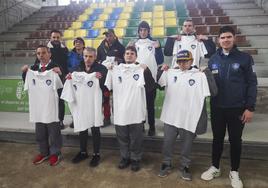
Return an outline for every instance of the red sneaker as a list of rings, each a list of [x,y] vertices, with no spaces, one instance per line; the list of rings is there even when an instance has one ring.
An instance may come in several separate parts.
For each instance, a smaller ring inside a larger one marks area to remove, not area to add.
[[[34,158],[33,163],[33,164],[37,165],[42,163],[43,162],[48,159],[48,156],[44,156],[40,154],[39,154]]]
[[[57,155],[53,154],[55,155],[51,155],[49,159],[50,165],[52,166],[56,166],[60,161],[60,157],[61,156]]]

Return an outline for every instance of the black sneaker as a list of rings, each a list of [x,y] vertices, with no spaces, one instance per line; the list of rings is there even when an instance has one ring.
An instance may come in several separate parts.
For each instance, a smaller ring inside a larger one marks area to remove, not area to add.
[[[148,136],[155,136],[155,129],[153,128],[149,128],[148,132]]]
[[[89,157],[87,153],[85,152],[80,152],[72,159],[72,163],[76,164],[88,158]]]
[[[159,174],[157,175],[160,177],[164,177],[168,176],[169,172],[170,173],[172,168],[171,165],[168,165],[164,163],[162,163]]]
[[[95,167],[99,165],[100,157],[100,155],[98,154],[93,154],[92,158],[89,165],[92,167]]]
[[[181,178],[185,180],[190,181],[192,180],[192,174],[190,172],[188,167],[184,167],[181,171]]]
[[[118,165],[119,170],[120,169],[124,169],[127,168],[130,164],[130,160],[128,159],[122,158]]]
[[[69,126],[70,128],[74,128],[74,123],[72,122]]]
[[[131,163],[131,170],[135,172],[139,171],[140,169],[140,161],[138,160],[132,160]]]
[[[63,121],[60,121],[59,123],[61,130],[65,129],[65,125],[64,125]]]

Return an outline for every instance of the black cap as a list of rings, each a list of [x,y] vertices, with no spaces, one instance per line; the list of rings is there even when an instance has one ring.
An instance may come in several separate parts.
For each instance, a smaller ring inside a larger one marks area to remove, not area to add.
[[[111,33],[115,35],[114,29],[108,29],[107,31],[103,32],[103,35],[106,35]]]

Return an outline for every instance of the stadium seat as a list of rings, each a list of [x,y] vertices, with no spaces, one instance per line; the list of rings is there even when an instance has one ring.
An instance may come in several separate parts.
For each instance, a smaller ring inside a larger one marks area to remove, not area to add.
[[[131,17],[131,19],[140,19],[141,17],[141,16],[140,12],[132,12]]]
[[[208,29],[206,25],[201,25],[203,26],[196,26],[195,29],[197,34],[200,34],[205,35],[209,34]]]
[[[96,49],[98,48],[102,41],[102,39],[94,39],[92,42],[92,47]]]
[[[212,10],[213,9],[205,8],[204,9],[200,9],[200,15],[203,16],[212,16],[213,15]]]
[[[166,27],[166,36],[175,35],[179,33],[178,31],[178,27]]]
[[[188,9],[188,13],[190,17],[200,17],[200,14],[199,9]]]
[[[116,27],[119,28],[123,28],[127,27],[128,23],[128,21],[126,20],[118,20],[116,24]]]
[[[131,6],[127,6],[123,8],[123,13],[131,13],[133,9],[133,7]]]
[[[83,14],[79,16],[78,21],[82,21],[81,22],[88,20],[88,16],[89,18],[88,14]]]
[[[122,7],[118,7],[113,9],[113,13],[116,13],[120,14],[123,10],[123,8]]]
[[[153,17],[156,18],[163,18],[164,16],[163,12],[161,11],[157,11],[159,12],[153,12]]]
[[[99,34],[99,30],[97,29],[91,29],[89,30],[88,31],[87,38],[96,38]]]
[[[110,20],[115,20],[119,19],[120,14],[116,13],[111,13],[109,17]]]
[[[177,26],[177,22],[176,18],[166,18],[165,21],[165,26]]]
[[[172,17],[171,18],[176,16],[176,15],[175,11],[166,11],[165,10],[164,15],[166,18]]]
[[[122,28],[115,28],[114,31],[116,36],[120,38],[122,38],[124,35],[124,29]]]
[[[119,17],[119,19],[121,19],[122,21],[122,19],[126,20],[130,19],[130,13],[121,13]]]
[[[79,37],[83,38],[87,36],[87,30],[83,29],[78,29],[80,30],[76,30],[75,33],[75,37]]]
[[[109,17],[109,15],[104,13],[102,14],[100,14],[98,20],[104,21],[108,19]]]
[[[164,20],[162,19],[153,19],[153,24],[152,24],[154,27],[159,26],[164,26]]]
[[[116,24],[116,20],[107,20],[105,23],[105,27],[109,29],[115,28]]]
[[[93,28],[103,28],[104,26],[104,21],[95,21],[93,25]]]
[[[131,27],[138,27],[138,26],[140,22],[140,20],[136,19],[130,19],[128,23],[128,26]]]
[[[91,8],[88,8],[83,12],[88,15],[92,13],[93,11],[94,10],[90,7]]]
[[[153,9],[154,12],[160,12],[164,11],[164,7],[161,5],[155,5]]]
[[[95,10],[94,8],[93,14],[101,14],[103,12],[103,8],[96,8]]]
[[[83,21],[82,29],[89,29],[93,27],[93,21],[85,21],[84,23]]]
[[[218,16],[218,22],[221,24],[231,24],[232,23],[229,17],[230,16]]]
[[[141,20],[147,19],[151,19],[152,17],[152,12],[141,12]]]
[[[157,37],[163,37],[164,35],[164,28],[162,27],[153,27],[152,30],[152,36]]]
[[[74,29],[80,29],[82,26],[82,22],[73,22],[71,28]]]
[[[208,16],[210,17],[205,17],[205,24],[208,25],[214,25],[218,24],[217,19],[217,17],[213,16]]]
[[[131,38],[123,38],[122,41],[123,46],[125,46],[126,47],[131,40]]]
[[[73,49],[74,45],[73,44],[73,40],[67,40],[65,41],[65,45],[69,50]]]
[[[72,38],[73,40],[74,36],[74,30],[65,30],[63,34],[63,38],[67,39],[68,38]]]
[[[90,22],[91,21],[93,21],[97,20],[99,15],[97,14],[91,14],[89,17]]]
[[[196,17],[192,18],[192,20],[195,26],[196,25],[203,25],[204,23],[203,22],[203,18],[201,17]]]
[[[136,27],[130,27],[126,28],[126,31],[125,36],[128,37],[136,37],[137,35],[138,30],[137,32],[138,28]]]
[[[106,14],[111,14],[113,12],[113,8],[109,6],[109,7],[104,8],[103,13]]]
[[[92,45],[92,39],[84,39],[85,43],[86,48],[87,47],[91,47]]]

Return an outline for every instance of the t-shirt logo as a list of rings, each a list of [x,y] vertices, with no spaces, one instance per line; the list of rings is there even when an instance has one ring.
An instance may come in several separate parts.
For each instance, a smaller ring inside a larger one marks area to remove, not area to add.
[[[118,78],[119,83],[122,83],[122,77],[120,75]]]
[[[46,80],[46,83],[49,87],[51,85],[52,81],[50,80]]]
[[[196,45],[191,45],[191,48],[194,49],[196,48]]]
[[[75,85],[73,85],[75,92],[77,90],[77,86]]]
[[[174,82],[175,84],[177,80],[177,76],[174,76]]]
[[[35,79],[32,79],[32,80],[33,85],[37,84],[36,83]]]
[[[191,79],[189,81],[189,85],[192,86],[195,84],[195,80]]]
[[[238,63],[234,63],[233,65],[232,63],[232,68],[235,70],[239,69],[240,65]]]
[[[137,51],[139,51],[139,47],[137,47]]]
[[[213,70],[218,69],[218,65],[216,64],[212,64],[212,68]]]
[[[181,49],[181,43],[179,46],[179,49]]]
[[[93,85],[93,81],[89,81],[88,83],[87,81],[87,85],[90,87],[94,86]]]
[[[133,77],[136,81],[139,79],[139,75],[138,74],[134,74]]]
[[[151,51],[152,51],[153,47],[152,46],[148,46],[148,50]]]

